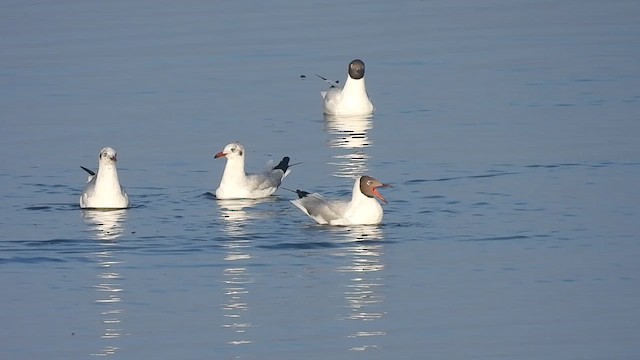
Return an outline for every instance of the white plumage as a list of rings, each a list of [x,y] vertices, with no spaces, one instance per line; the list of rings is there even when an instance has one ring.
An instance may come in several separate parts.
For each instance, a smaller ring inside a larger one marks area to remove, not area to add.
[[[321,92],[324,102],[324,114],[343,116],[368,115],[374,113],[374,107],[367,94],[364,75],[365,71],[365,65],[363,61],[356,59],[349,64],[347,80],[342,88],[335,83],[329,82],[332,86],[329,90]]]
[[[319,194],[297,190],[299,198],[291,201],[293,204],[306,214],[320,224],[337,225],[365,225],[378,224],[382,221],[383,215],[383,209],[375,197],[386,203],[385,198],[376,190],[380,187],[390,187],[390,185],[381,183],[381,182],[369,176],[362,176],[357,178],[354,184],[352,197],[350,201],[344,200],[336,200],[328,199]]]
[[[224,150],[216,154],[215,158],[225,157],[227,160],[220,184],[215,193],[217,199],[254,199],[267,197],[273,194],[278,188],[285,177],[290,173],[289,164],[289,157],[284,157],[280,163],[273,167],[273,162],[269,162],[263,172],[255,174],[245,174],[245,151],[242,145],[238,143],[232,143],[225,146]]]
[[[121,209],[129,207],[129,200],[127,194],[120,184],[116,167],[117,158],[117,154],[115,150],[109,147],[105,147],[100,152],[98,169],[96,173],[86,168],[81,167],[90,174],[86,185],[80,198],[80,204],[81,208],[90,209]]]

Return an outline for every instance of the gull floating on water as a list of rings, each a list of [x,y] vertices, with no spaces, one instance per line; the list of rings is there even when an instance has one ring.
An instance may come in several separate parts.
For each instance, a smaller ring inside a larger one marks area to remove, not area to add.
[[[117,154],[115,150],[109,147],[104,147],[99,154],[99,164],[97,172],[81,166],[90,175],[80,198],[80,206],[84,209],[121,209],[129,207],[129,200],[127,194],[120,184],[116,168]]]
[[[352,197],[350,201],[342,200],[334,200],[328,199],[317,193],[310,193],[305,191],[295,190],[300,199],[290,201],[310,217],[320,224],[337,225],[364,225],[379,224],[383,217],[383,211],[382,207],[375,198],[379,199],[385,203],[387,202],[377,189],[381,187],[390,187],[390,185],[385,184],[370,176],[365,175],[357,178],[354,184]]]
[[[332,115],[347,116],[372,114],[374,111],[374,107],[368,96],[366,89],[364,76],[365,72],[365,65],[363,61],[358,58],[350,62],[348,69],[348,75],[344,87],[340,87],[337,82],[333,82],[317,74],[316,75],[327,82],[332,86],[329,90],[321,92],[324,102],[324,113]]]
[[[227,160],[220,184],[215,193],[217,199],[251,199],[264,198],[273,194],[278,188],[283,180],[290,172],[289,157],[285,157],[274,167],[272,161],[268,162],[266,168],[262,173],[254,174],[245,174],[245,151],[242,145],[238,143],[229,143],[222,151],[215,154],[215,158],[225,157]]]

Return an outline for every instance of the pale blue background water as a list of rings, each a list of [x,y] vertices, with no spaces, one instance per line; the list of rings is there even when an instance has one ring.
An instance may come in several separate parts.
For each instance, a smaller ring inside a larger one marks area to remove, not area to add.
[[[0,359],[80,359],[106,355],[123,359],[631,359],[640,358],[640,190],[640,43],[640,3],[636,1],[460,1],[326,1],[314,3],[287,1],[186,2],[154,1],[66,2],[5,1],[0,4],[0,141],[0,288]],[[386,190],[385,220],[380,227],[331,228],[315,225],[288,202],[295,195],[282,190],[265,202],[216,202],[209,194],[217,185],[225,162],[212,156],[235,139],[246,144],[248,170],[259,170],[268,159],[287,155],[298,163],[284,186],[347,197],[355,174],[367,173],[396,186]],[[368,90],[377,108],[372,120],[348,121],[322,118],[319,92],[326,87],[313,73],[344,81],[347,63],[356,56],[366,61]],[[78,165],[96,167],[99,148],[108,145],[118,149],[120,176],[134,204],[130,210],[108,213],[82,212],[76,204],[86,176]]]

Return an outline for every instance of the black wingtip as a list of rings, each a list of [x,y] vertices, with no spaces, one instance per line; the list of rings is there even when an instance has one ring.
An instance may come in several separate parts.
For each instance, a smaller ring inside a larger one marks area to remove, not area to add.
[[[306,191],[301,190],[297,190],[294,192],[296,192],[299,198],[303,198],[309,195],[310,193]]]
[[[318,74],[315,74],[315,75],[329,84],[332,88],[335,87],[339,86],[339,80],[330,80]]]
[[[274,170],[279,169],[283,171],[284,172],[286,172],[289,167],[289,164],[290,158],[286,156],[272,169]]]
[[[83,166],[80,166],[82,169],[91,175],[94,176],[96,175],[95,172]]]

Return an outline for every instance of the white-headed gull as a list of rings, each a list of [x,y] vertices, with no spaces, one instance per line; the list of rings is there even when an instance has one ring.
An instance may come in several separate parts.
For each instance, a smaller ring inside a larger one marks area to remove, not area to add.
[[[254,174],[245,174],[245,151],[242,145],[238,143],[229,143],[222,151],[215,154],[215,158],[225,157],[227,160],[220,184],[215,193],[217,199],[251,199],[264,198],[270,196],[277,190],[280,185],[282,180],[290,173],[289,164],[289,157],[285,157],[274,167],[272,161],[268,162],[266,167],[262,173]]]
[[[385,203],[387,202],[377,189],[381,187],[390,187],[390,185],[381,182],[372,177],[366,175],[357,178],[354,184],[352,197],[350,201],[342,200],[334,200],[328,199],[316,193],[310,193],[305,191],[295,190],[300,199],[290,201],[310,217],[320,224],[337,225],[362,225],[379,224],[383,217],[383,209],[376,199],[376,197]]]
[[[116,168],[117,154],[115,150],[109,147],[104,147],[99,154],[99,163],[97,173],[93,173],[90,169],[80,166],[90,174],[86,185],[80,198],[80,204],[81,208],[90,209],[121,209],[129,207],[129,200],[127,194],[120,184]]]
[[[363,61],[358,58],[350,62],[348,69],[348,76],[343,87],[338,86],[336,82],[332,82],[319,75],[315,74],[329,83],[332,87],[327,91],[321,92],[324,102],[324,114],[343,116],[366,115],[374,113],[374,107],[368,96],[366,89],[364,76],[365,72],[365,65]]]

